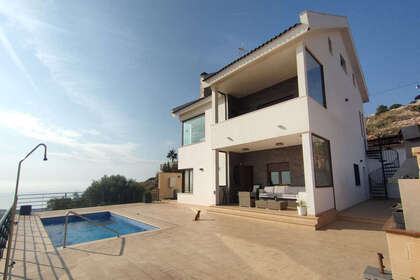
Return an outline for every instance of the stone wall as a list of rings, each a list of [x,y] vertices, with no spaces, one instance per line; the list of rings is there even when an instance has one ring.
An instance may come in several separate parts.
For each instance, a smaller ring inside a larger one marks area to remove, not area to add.
[[[253,170],[254,184],[267,185],[268,179],[267,164],[271,163],[288,162],[291,174],[291,186],[305,186],[303,161],[302,146],[290,146],[292,147],[287,147],[269,150],[258,151],[239,154],[235,153],[233,157],[231,155],[230,159],[237,165],[238,164],[253,166]],[[233,172],[234,164],[232,164],[230,169],[232,174]]]

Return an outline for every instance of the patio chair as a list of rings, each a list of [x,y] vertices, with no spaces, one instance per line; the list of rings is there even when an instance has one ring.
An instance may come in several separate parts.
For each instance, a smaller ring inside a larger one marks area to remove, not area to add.
[[[251,193],[249,192],[238,192],[239,204],[239,206],[244,207],[255,207],[255,199],[253,198],[251,198]]]

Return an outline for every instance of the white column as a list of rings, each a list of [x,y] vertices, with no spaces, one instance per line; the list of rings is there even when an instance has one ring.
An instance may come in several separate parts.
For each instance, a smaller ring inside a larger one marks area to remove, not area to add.
[[[219,153],[215,148],[213,151],[212,149],[213,167],[214,165],[213,174],[214,193],[215,195],[215,204],[217,204],[218,203],[216,195],[217,194],[216,191],[218,190],[219,184]]]
[[[219,93],[218,95],[217,89],[212,87],[211,90],[212,88],[212,124],[217,124],[218,122],[218,99]]]
[[[307,132],[302,134],[302,142],[303,158],[304,170],[305,186],[305,190],[306,194],[302,198],[305,202],[308,208],[308,215],[316,215],[316,209],[315,204],[316,200],[315,198],[316,194],[315,183],[315,178],[313,158],[313,153],[312,144],[311,133]]]
[[[305,47],[303,43],[301,43],[303,42],[299,43],[296,49],[296,55],[297,71],[298,83],[299,97],[308,96],[308,88],[306,74],[305,50]]]

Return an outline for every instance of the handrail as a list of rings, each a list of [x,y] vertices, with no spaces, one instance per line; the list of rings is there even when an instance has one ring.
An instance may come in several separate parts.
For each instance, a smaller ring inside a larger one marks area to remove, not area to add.
[[[69,214],[72,214],[87,221],[88,222],[105,229],[115,233],[119,239],[120,236],[118,232],[104,225],[98,223],[92,220],[77,213],[73,211],[68,211],[65,217],[65,230],[64,235],[63,248],[67,247],[66,246],[67,232],[68,222],[68,218]]]
[[[6,211],[0,221],[0,259],[4,258],[3,257],[4,249],[5,249],[7,244],[7,240],[9,239],[10,231],[11,217],[13,206]]]

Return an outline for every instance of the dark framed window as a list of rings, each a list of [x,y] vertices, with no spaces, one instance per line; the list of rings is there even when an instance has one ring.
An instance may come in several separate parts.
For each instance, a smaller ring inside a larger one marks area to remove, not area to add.
[[[356,186],[360,186],[360,176],[359,165],[357,164],[353,164],[354,171],[355,181]]]
[[[367,150],[366,133],[364,117],[363,113],[359,111],[358,113],[359,115],[360,127],[361,131],[361,135],[363,139],[365,150],[365,151]]]
[[[291,183],[291,176],[289,168],[289,163],[285,162],[282,162],[278,163],[271,163],[267,165],[268,180],[268,184],[271,185],[290,185]]]
[[[205,141],[205,114],[203,114],[196,117],[183,121],[182,125],[183,127],[183,139],[182,143],[183,145],[187,145]]]
[[[326,139],[312,134],[313,158],[314,162],[315,182],[315,187],[333,187],[332,169],[330,147],[330,142]]]
[[[330,38],[328,38],[328,46],[330,54],[331,55],[333,55],[332,43]]]
[[[183,170],[183,192],[186,193],[193,193],[193,169],[187,169]]]
[[[312,55],[310,51],[306,49],[305,51],[306,63],[306,73],[308,85],[308,94],[315,100],[320,104],[326,108],[327,107],[325,94],[324,75],[323,67],[319,61]]]
[[[354,73],[352,73],[352,76],[353,86],[356,87],[356,78]]]
[[[347,70],[346,61],[342,55],[340,53],[340,64],[346,74],[347,74]]]

